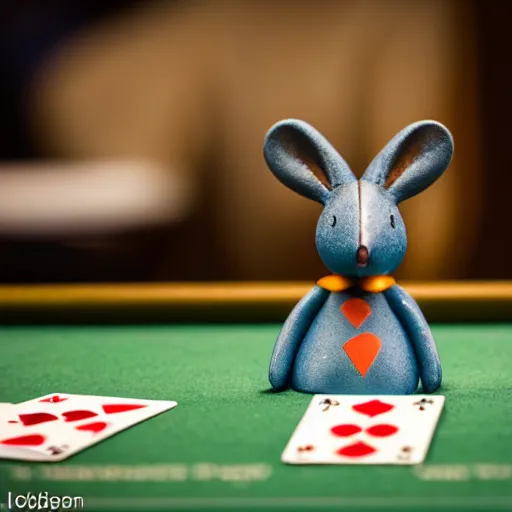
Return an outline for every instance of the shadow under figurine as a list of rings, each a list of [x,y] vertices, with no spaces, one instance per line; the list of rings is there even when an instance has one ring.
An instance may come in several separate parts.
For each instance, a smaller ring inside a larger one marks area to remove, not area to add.
[[[277,123],[267,133],[264,145],[264,155],[269,168],[283,184],[298,193],[324,205],[316,230],[316,245],[321,259],[333,274],[319,280],[312,290],[299,301],[283,325],[275,345],[269,369],[270,384],[277,390],[289,388],[310,393],[367,394],[413,394],[421,378],[424,393],[434,392],[441,385],[442,373],[439,358],[431,331],[417,303],[400,287],[390,275],[403,259],[407,247],[406,231],[397,204],[421,192],[433,183],[448,167],[453,153],[453,142],[450,132],[442,125],[433,121],[420,121],[407,127],[396,135],[371,163],[360,180],[356,179],[345,161],[319,132],[303,121],[290,119]]]

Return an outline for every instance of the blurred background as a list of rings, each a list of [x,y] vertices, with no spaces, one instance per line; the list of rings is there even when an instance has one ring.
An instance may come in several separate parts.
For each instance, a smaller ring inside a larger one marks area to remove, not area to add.
[[[436,119],[449,127],[455,138],[455,157],[449,171],[430,189],[401,207],[408,228],[409,250],[397,276],[410,279],[512,279],[509,196],[512,185],[508,143],[512,77],[505,71],[509,58],[508,21],[497,1],[445,0],[266,0],[164,1],[20,0],[1,3],[0,20],[0,282],[33,282],[196,280],[314,280],[328,273],[315,252],[314,233],[320,206],[290,192],[271,175],[262,158],[262,144],[266,131],[274,122],[287,117],[303,118],[327,136],[359,177],[376,153],[403,127],[422,118]]]

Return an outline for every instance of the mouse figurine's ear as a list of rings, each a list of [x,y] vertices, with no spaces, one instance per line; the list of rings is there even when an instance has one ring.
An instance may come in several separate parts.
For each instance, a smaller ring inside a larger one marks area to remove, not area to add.
[[[436,121],[421,121],[410,125],[397,134],[375,158],[365,172],[361,179],[377,184],[387,189],[397,203],[414,196],[428,187],[441,176],[450,163],[453,152],[453,139],[446,127]]]
[[[264,157],[269,167],[276,177],[285,185],[296,192],[308,198],[324,204],[332,188],[345,183],[356,181],[355,177],[346,163],[324,136],[304,121],[290,119],[279,122],[271,127],[266,136],[264,144]]]

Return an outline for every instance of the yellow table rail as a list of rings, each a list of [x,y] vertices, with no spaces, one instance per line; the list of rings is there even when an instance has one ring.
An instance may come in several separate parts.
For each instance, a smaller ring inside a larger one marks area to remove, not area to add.
[[[37,285],[0,286],[0,322],[6,323],[19,322],[120,322],[127,323],[153,321],[172,321],[193,322],[210,321],[233,322],[264,321],[282,321],[297,301],[312,287],[314,283],[300,282],[223,282],[201,283],[176,282],[176,283]],[[429,321],[512,321],[512,281],[478,282],[404,282],[399,283],[417,300]]]

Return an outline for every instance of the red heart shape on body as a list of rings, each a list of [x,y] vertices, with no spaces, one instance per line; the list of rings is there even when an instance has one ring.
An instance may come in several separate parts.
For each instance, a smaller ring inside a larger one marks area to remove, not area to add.
[[[20,414],[19,417],[24,426],[29,426],[52,421],[58,420],[58,417],[52,414],[46,413],[30,413],[26,414]]]
[[[89,431],[95,433],[101,432],[103,430],[108,426],[108,423],[99,421],[101,422],[95,422],[75,427],[76,430],[83,431]]]
[[[92,411],[86,410],[73,410],[75,411],[70,411],[62,413],[62,415],[65,419],[65,422],[71,422],[80,420],[97,416],[97,414]]]
[[[6,445],[17,446],[39,446],[44,443],[46,438],[44,436],[37,434],[31,434],[33,435],[28,435],[11,438],[0,441],[0,444]]]
[[[107,404],[102,406],[103,409],[106,414],[112,414],[126,412],[142,408],[147,407],[146,405],[142,404]]]

